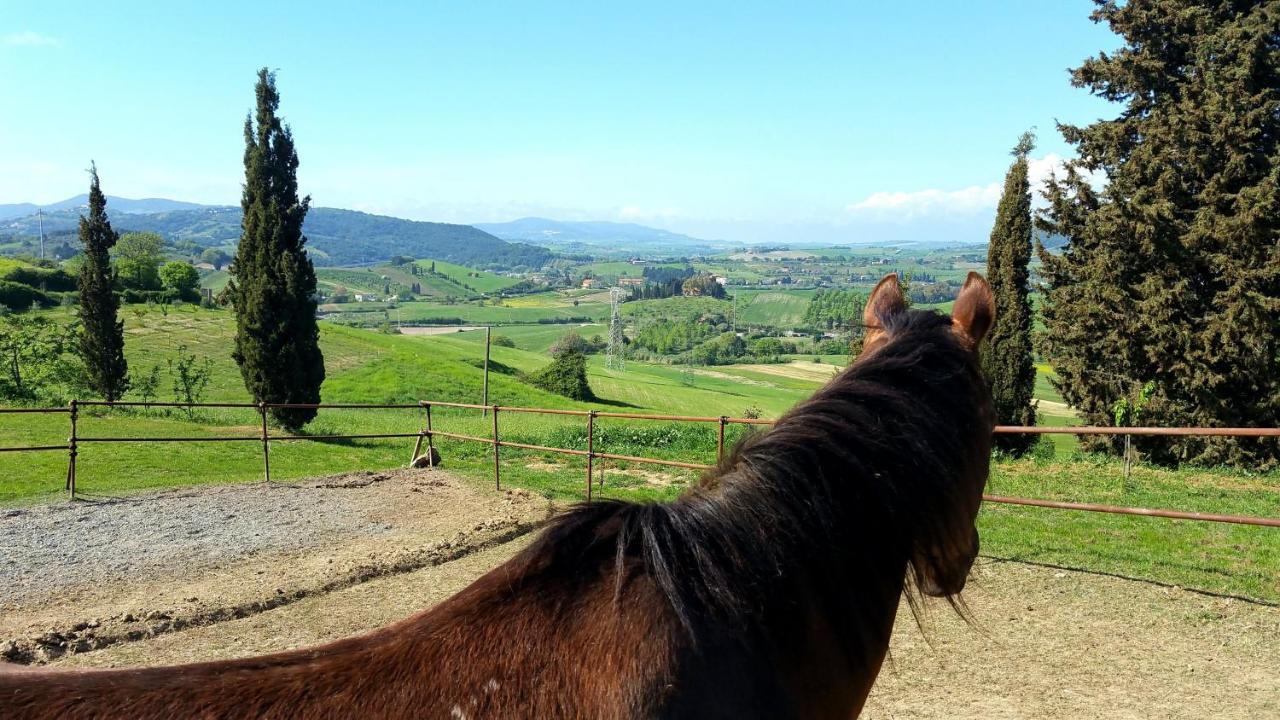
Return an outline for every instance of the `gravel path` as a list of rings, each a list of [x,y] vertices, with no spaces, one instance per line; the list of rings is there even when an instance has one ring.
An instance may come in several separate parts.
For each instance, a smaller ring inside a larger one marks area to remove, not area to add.
[[[0,512],[0,660],[34,663],[253,615],[380,578],[447,563],[531,531],[552,512],[546,500],[521,490],[480,490],[439,470],[402,470],[354,473],[293,484],[214,486],[164,491],[107,501],[66,503]]]
[[[263,550],[300,549],[346,533],[373,535],[390,531],[391,523],[369,522],[361,511],[365,500],[353,493],[307,492],[300,488],[277,485],[251,485],[160,492],[126,499],[48,505],[7,511],[0,518],[0,603],[28,601],[73,585],[105,581],[164,568],[182,567],[193,570]]]

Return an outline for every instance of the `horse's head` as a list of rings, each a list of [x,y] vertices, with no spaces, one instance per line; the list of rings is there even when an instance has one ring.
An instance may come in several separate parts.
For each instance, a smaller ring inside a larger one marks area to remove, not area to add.
[[[940,333],[943,343],[954,343],[964,353],[967,367],[962,380],[953,380],[972,384],[956,397],[971,399],[971,421],[955,429],[959,435],[961,460],[954,476],[946,479],[953,487],[937,488],[945,500],[934,507],[939,517],[932,518],[913,541],[910,563],[917,586],[924,594],[939,597],[955,595],[962,590],[979,549],[979,540],[975,522],[988,473],[993,419],[989,392],[979,373],[977,361],[978,346],[995,320],[994,298],[988,285],[980,275],[970,272],[954,304],[949,331]],[[874,355],[894,340],[894,328],[903,325],[899,316],[908,312],[895,274],[889,274],[880,281],[869,297],[864,316],[867,333],[864,340],[863,356]]]

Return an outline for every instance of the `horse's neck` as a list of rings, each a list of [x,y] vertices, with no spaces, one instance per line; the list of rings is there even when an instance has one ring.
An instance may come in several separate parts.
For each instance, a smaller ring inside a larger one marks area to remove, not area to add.
[[[795,432],[797,427],[814,427],[814,419],[795,415],[780,424],[773,435],[744,450],[737,463],[705,489],[741,513],[734,522],[760,524],[767,557],[778,571],[752,593],[768,614],[760,624],[769,646],[781,656],[779,666],[791,669],[786,683],[797,690],[796,695],[819,705],[805,716],[822,717],[861,707],[885,656],[906,576],[909,551],[886,517],[884,489],[903,479],[905,460],[883,457],[864,441],[872,427],[840,427],[810,442],[813,432]],[[751,552],[754,548],[743,546],[737,552]],[[731,534],[740,543],[744,534]]]

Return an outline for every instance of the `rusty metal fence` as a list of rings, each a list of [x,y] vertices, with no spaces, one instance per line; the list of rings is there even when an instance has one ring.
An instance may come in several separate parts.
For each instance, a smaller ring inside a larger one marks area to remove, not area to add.
[[[70,433],[66,444],[0,447],[0,453],[59,451],[68,452],[66,491],[75,497],[77,458],[82,444],[137,442],[261,442],[264,479],[270,481],[270,447],[272,442],[365,439],[415,439],[410,463],[426,456],[428,467],[434,463],[436,437],[492,445],[495,488],[501,489],[501,447],[581,457],[586,458],[585,497],[589,503],[593,497],[595,463],[597,459],[666,466],[694,470],[709,470],[715,465],[596,451],[595,443],[597,418],[718,424],[716,454],[717,462],[724,458],[726,428],[731,425],[773,425],[774,420],[754,418],[687,416],[488,405],[424,400],[409,404],[203,403],[164,403],[85,401],[72,400],[67,407],[0,408],[0,414],[68,414]],[[260,433],[252,435],[217,435],[170,437],[140,437],[84,436],[77,433],[81,407],[101,407],[254,409],[260,416]],[[277,408],[389,410],[422,410],[424,422],[417,432],[308,435],[270,433],[267,418],[269,410]],[[579,417],[585,419],[586,449],[551,447],[501,439],[499,418],[502,413],[515,413]],[[986,494],[983,499],[987,502],[1070,510],[1273,527],[1280,528],[1280,517],[1239,516],[1168,509],[1157,509],[1015,497]],[[1184,428],[1072,426],[1052,427],[998,426],[993,431],[998,434],[1049,434],[1125,436],[1126,443],[1131,436],[1181,436],[1280,437],[1280,428]],[[488,437],[437,430],[433,422],[432,408],[481,410],[492,418],[492,433]],[[1130,463],[1126,452],[1126,473]]]

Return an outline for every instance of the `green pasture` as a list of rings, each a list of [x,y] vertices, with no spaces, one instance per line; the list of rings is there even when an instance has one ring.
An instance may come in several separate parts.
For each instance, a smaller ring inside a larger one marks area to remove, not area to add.
[[[979,517],[985,555],[1085,569],[1280,603],[1280,533],[1270,529],[987,504]],[[567,327],[504,327],[518,347],[492,349],[489,402],[503,405],[708,416],[739,416],[749,411],[775,418],[819,386],[797,367],[792,374],[758,366],[696,368],[628,362],[625,371],[605,369],[602,356],[591,357],[587,372],[599,402],[577,403],[525,385],[519,375],[547,364],[546,348]],[[262,456],[257,413],[252,409],[200,410],[195,413],[85,409],[78,424],[80,438],[245,436],[245,442],[82,443],[78,466],[82,502],[150,488],[261,480]],[[995,461],[989,486],[994,493],[1077,501],[1275,517],[1280,475],[1198,468],[1166,469],[1138,464],[1127,483],[1119,460],[1082,454],[1069,443],[1046,442],[1028,459]],[[419,399],[477,402],[482,398],[482,334],[468,332],[429,336],[386,335],[322,321],[320,334],[328,372],[322,395],[327,403],[412,403]],[[134,373],[165,366],[181,346],[212,361],[212,377],[205,401],[248,401],[229,351],[234,322],[228,312],[188,306],[167,309],[125,308],[127,354]],[[280,481],[352,470],[396,467],[408,461],[414,438],[388,440],[274,441],[271,446],[272,477]],[[597,422],[596,447],[599,451],[710,463],[715,459],[715,425],[602,419]],[[580,458],[505,448],[501,452],[502,482],[566,501],[582,497],[586,466]],[[67,458],[64,452],[0,453],[0,505],[62,501]],[[660,500],[674,498],[698,473],[602,460],[596,465],[597,496]],[[581,417],[528,415],[507,411],[498,418],[504,440],[585,449],[585,422]],[[419,410],[329,410],[304,430],[312,435],[418,431],[424,418]],[[67,414],[0,416],[0,446],[63,444],[69,431]],[[493,483],[491,446],[440,439],[445,468],[484,487]],[[434,428],[485,437],[493,421],[478,411],[435,408]],[[1064,408],[1041,409],[1043,423],[1076,422]],[[1046,388],[1043,368],[1037,388],[1044,405],[1058,400]],[[730,426],[730,443],[749,430]],[[841,357],[823,358],[823,364],[839,365]],[[167,381],[162,381],[162,399],[168,400]]]
[[[803,324],[804,316],[815,290],[739,290],[733,291],[738,299],[737,311],[739,324],[762,324],[782,328],[796,327]]]
[[[493,293],[518,284],[521,279],[503,276],[440,260],[423,259],[416,261],[418,265],[428,270],[434,262],[437,273],[460,285],[467,286],[484,293]]]
[[[583,302],[576,306],[569,304],[549,306],[528,306],[502,301],[502,305],[494,305],[489,301],[479,304],[471,302],[447,303],[424,301],[401,302],[393,309],[382,303],[352,303],[324,306],[327,319],[340,323],[371,327],[382,324],[385,312],[389,312],[390,322],[409,324],[432,324],[443,323],[499,325],[514,324],[532,324],[542,322],[563,322],[582,319],[597,320],[608,317],[609,305],[597,302]]]
[[[552,344],[566,333],[572,331],[587,339],[597,335],[607,339],[608,327],[602,324],[588,324],[586,325],[533,325],[496,327],[493,331],[494,337],[505,336],[511,339],[519,349],[536,353],[546,353]],[[483,344],[485,338],[485,330],[470,330],[455,334],[456,338]]]

